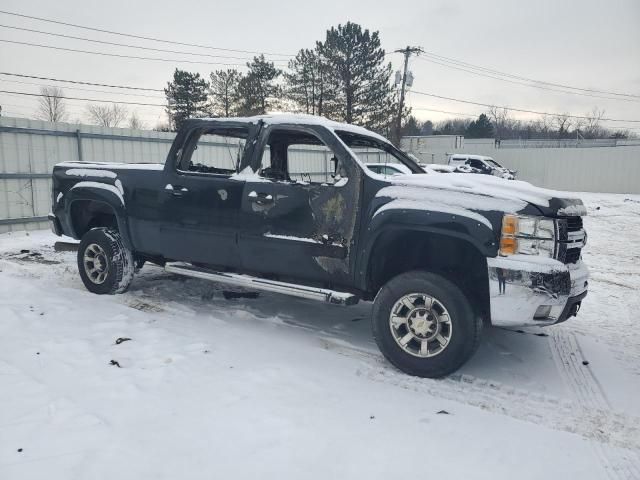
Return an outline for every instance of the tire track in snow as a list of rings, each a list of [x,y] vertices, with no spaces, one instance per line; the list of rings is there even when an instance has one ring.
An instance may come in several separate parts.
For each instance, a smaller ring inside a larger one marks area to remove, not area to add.
[[[409,376],[389,365],[379,353],[349,346],[346,341],[325,337],[321,339],[323,347],[349,357],[359,359],[362,363],[356,374],[375,381],[439,398],[477,407],[492,413],[502,414],[513,418],[580,435],[601,445],[621,447],[631,450],[640,451],[640,418],[612,411],[609,407],[601,408],[595,404],[591,405],[577,404],[557,397],[512,387],[499,382],[467,375],[452,375],[443,379],[427,379]]]
[[[575,334],[561,328],[551,329],[550,345],[555,362],[564,381],[574,394],[580,407],[607,412],[611,412],[611,405],[602,387],[590,368],[583,364],[584,356]],[[596,454],[601,460],[608,477],[612,480],[640,479],[640,459],[636,452],[616,449],[601,441],[599,434],[590,442]],[[602,424],[595,432],[604,434],[608,425]],[[623,443],[620,447],[633,448],[632,444],[627,445]],[[640,431],[635,434],[640,437]]]

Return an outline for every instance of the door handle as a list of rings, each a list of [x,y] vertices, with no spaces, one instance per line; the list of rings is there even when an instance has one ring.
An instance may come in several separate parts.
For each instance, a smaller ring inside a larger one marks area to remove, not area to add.
[[[270,194],[263,193],[259,193],[255,191],[251,191],[248,195],[249,198],[255,203],[262,205],[273,203],[273,196]]]
[[[165,191],[170,194],[177,197],[181,197],[188,193],[189,191],[187,188],[182,186],[178,185],[167,184],[165,187]]]

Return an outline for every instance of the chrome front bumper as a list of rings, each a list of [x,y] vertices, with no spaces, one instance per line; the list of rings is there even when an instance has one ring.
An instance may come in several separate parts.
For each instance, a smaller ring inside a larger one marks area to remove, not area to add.
[[[576,314],[580,304],[587,292],[589,272],[581,259],[575,264],[565,264],[557,260],[523,255],[513,255],[508,257],[487,258],[488,268],[491,318],[492,324],[497,326],[514,327],[537,325],[542,326],[561,322]]]

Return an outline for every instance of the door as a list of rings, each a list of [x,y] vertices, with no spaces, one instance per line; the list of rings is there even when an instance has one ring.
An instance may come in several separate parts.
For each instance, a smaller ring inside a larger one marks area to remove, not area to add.
[[[166,170],[166,183],[161,194],[163,198],[162,205],[165,219],[160,228],[163,255],[170,259],[228,267],[237,267],[241,264],[237,239],[238,221],[243,191],[243,181],[237,178],[237,168],[244,154],[248,132],[246,127],[225,128],[224,124],[216,124],[215,128],[207,127],[194,130],[185,140],[184,146],[178,153],[174,168]]]
[[[242,200],[241,213],[240,248],[244,269],[264,273],[335,284],[347,284],[351,274],[351,250],[356,228],[361,176],[360,171],[347,151],[334,135],[322,127],[308,127],[279,125],[263,130],[253,165],[256,177],[246,179]]]

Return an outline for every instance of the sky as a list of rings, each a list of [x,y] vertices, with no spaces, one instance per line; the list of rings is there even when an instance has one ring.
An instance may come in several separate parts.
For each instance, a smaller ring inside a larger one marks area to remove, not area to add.
[[[229,49],[280,54],[271,58],[284,68],[287,59],[301,48],[310,48],[325,36],[326,29],[351,20],[380,33],[381,41],[395,70],[401,67],[402,55],[390,53],[411,44],[433,54],[518,76],[587,89],[638,95],[635,99],[627,97],[599,98],[536,88],[487,77],[432,62],[433,56],[412,57],[409,67],[416,79],[407,99],[418,119],[438,121],[458,116],[475,116],[486,111],[484,107],[421,95],[416,92],[537,111],[583,115],[597,107],[609,118],[640,121],[640,0],[577,1],[553,0],[526,1],[487,0],[480,2],[450,0],[389,2],[326,0],[322,2],[279,1],[207,2],[126,1],[2,0],[1,10],[131,34]],[[177,67],[203,74],[229,66],[119,58],[7,43],[6,40],[117,54],[243,65],[253,54],[158,43],[74,28],[0,13],[0,71],[61,79],[162,89]],[[164,102],[163,92],[131,91],[83,85],[61,84],[66,96],[157,104]],[[25,28],[148,47],[237,58],[217,58],[125,48],[10,29],[6,26]],[[4,116],[33,117],[38,98],[0,93]],[[41,85],[55,82],[0,75],[0,90],[37,93]],[[162,107],[129,105],[150,128],[165,120]],[[68,101],[70,120],[85,120],[87,100]],[[607,122],[606,127],[631,126],[640,132],[640,123]],[[538,118],[534,114],[511,112],[512,117],[523,119]]]

